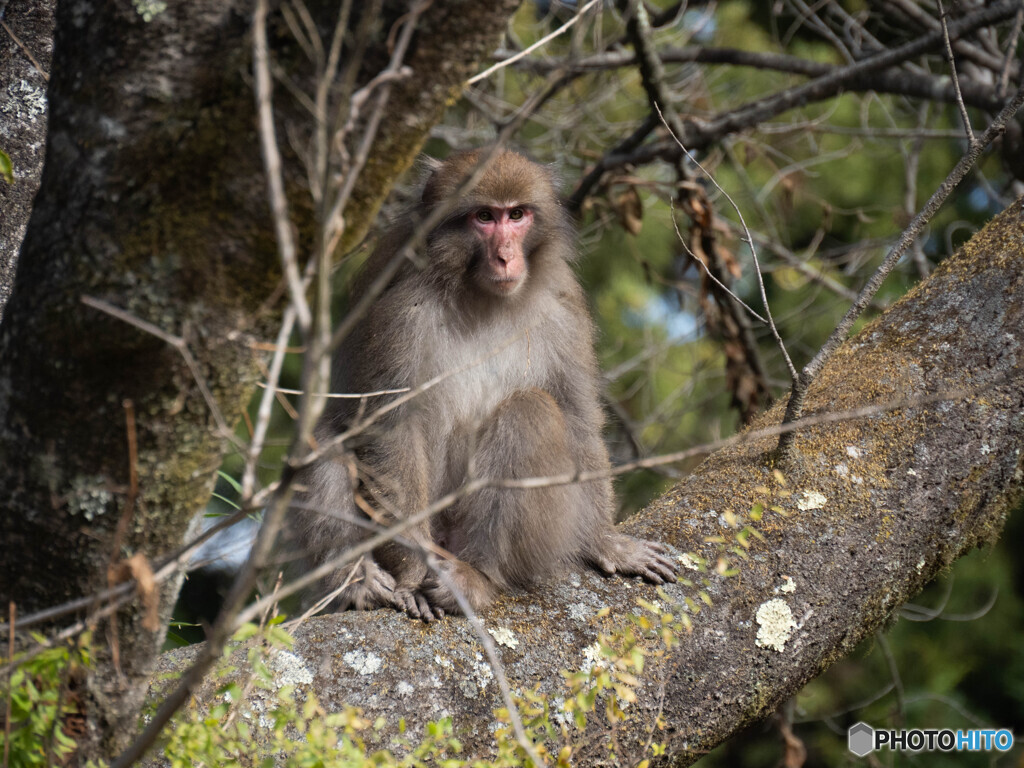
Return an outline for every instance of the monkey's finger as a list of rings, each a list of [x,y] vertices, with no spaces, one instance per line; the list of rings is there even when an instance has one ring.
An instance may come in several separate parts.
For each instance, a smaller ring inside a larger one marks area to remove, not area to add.
[[[671,562],[667,562],[661,558],[657,558],[648,564],[648,570],[658,574],[661,579],[674,584],[677,580],[675,569]]]
[[[395,590],[393,594],[393,600],[395,607],[404,612],[413,618],[421,618],[418,606],[412,594],[408,589],[402,588]]]
[[[413,594],[413,599],[417,606],[420,618],[429,623],[441,617],[435,614],[426,598],[421,593],[417,592]]]
[[[673,569],[662,564],[659,563],[652,566],[652,570],[658,573],[661,578],[666,582],[673,583],[677,582],[677,577]]]
[[[678,569],[678,563],[671,558],[663,555],[659,555],[654,559],[659,569],[671,574],[675,574]]]

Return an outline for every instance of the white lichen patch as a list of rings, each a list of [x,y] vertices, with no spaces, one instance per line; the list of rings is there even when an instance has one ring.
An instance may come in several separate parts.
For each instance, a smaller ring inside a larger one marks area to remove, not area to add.
[[[434,661],[437,665],[443,668],[450,669],[453,667],[451,660],[443,657],[438,654],[435,654]]]
[[[855,446],[846,446],[846,452],[849,457],[856,459],[861,458],[863,451],[859,448]]]
[[[834,466],[835,473],[841,477],[845,477],[849,475],[849,469],[845,462],[841,462]]]
[[[342,658],[345,663],[360,675],[367,675],[372,674],[378,671],[382,664],[382,659],[371,652],[365,652],[361,650],[353,650],[344,654]]]
[[[460,689],[465,696],[470,699],[476,699],[481,692],[485,691],[494,676],[489,664],[483,658],[482,654],[476,652],[475,659],[471,664],[471,674],[463,678],[459,684]]]
[[[759,626],[755,643],[760,647],[767,647],[782,652],[794,629],[797,626],[789,606],[781,598],[772,598],[759,606],[754,618]]]
[[[796,590],[796,586],[792,577],[784,574],[783,579],[783,584],[778,587],[778,591],[782,593],[791,593]]]
[[[17,81],[11,81],[7,87],[8,98],[0,100],[0,111],[22,122],[34,122],[39,118],[45,116],[47,108],[47,98],[45,89],[31,84],[22,78]]]
[[[815,491],[804,491],[801,498],[797,502],[798,509],[802,511],[807,511],[824,508],[828,500],[822,493]]]
[[[96,517],[105,513],[108,508],[114,501],[114,496],[107,487],[105,479],[101,477],[78,476],[72,480],[71,491],[68,497],[68,509],[71,514],[81,514],[86,520],[91,522]]]
[[[396,691],[398,695],[404,698],[412,695],[415,691],[414,686],[408,682],[403,680],[398,683],[396,687]]]
[[[514,649],[518,646],[519,642],[512,630],[504,627],[488,628],[489,634],[493,637],[496,643],[503,646]]]
[[[473,665],[473,673],[479,685],[481,690],[485,690],[490,682],[494,677],[490,664],[486,661],[480,653],[476,653]]]
[[[677,557],[678,561],[682,564],[684,568],[695,571],[699,570],[699,565],[689,553],[684,553]]]
[[[988,455],[991,451],[991,446],[987,443],[983,443],[981,446],[980,451],[982,455]]]
[[[582,602],[571,604],[568,609],[570,617],[575,621],[587,621],[593,616],[594,612],[592,608],[588,605]]]
[[[281,650],[271,657],[269,664],[275,672],[275,683],[278,688],[286,686],[309,685],[313,680],[313,674],[305,665],[300,657],[289,651]]]
[[[564,697],[556,696],[551,699],[551,716],[554,721],[565,728],[570,728],[575,725],[575,721],[572,715],[565,711],[565,701]]]
[[[602,655],[601,650],[600,643],[596,641],[594,643],[584,648],[582,652],[583,658],[581,665],[581,671],[588,672],[595,667],[603,668],[608,666],[608,660]]]

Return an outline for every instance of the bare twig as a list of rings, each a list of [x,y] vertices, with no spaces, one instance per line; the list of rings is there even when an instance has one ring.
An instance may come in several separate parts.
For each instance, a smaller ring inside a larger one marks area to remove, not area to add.
[[[180,353],[189,369],[198,388],[218,427],[221,436],[231,441],[234,445],[244,451],[244,447],[227,423],[200,370],[197,362],[191,353],[184,339],[169,333],[155,325],[133,315],[102,300],[89,296],[81,296],[82,303],[103,312],[160,339],[173,347]]]
[[[297,315],[292,304],[286,308],[283,318],[270,368],[267,377],[266,389],[261,399],[257,414],[257,418],[252,437],[246,453],[246,461],[241,485],[243,498],[250,497],[254,488],[257,462],[262,451],[270,420],[275,394],[283,365],[287,344]]]
[[[672,225],[679,241],[693,261],[699,265],[704,271],[705,275],[738,304],[746,310],[750,315],[761,323],[767,325],[768,321],[752,308],[715,276],[703,259],[698,258],[691,250],[687,244],[680,230],[674,215],[675,208],[673,203],[670,199],[670,210]]]
[[[49,75],[42,67],[29,50],[7,24],[0,18],[0,25],[10,37],[15,44],[19,47],[26,57],[48,84],[49,81]],[[6,752],[6,741],[5,743],[5,754]]]
[[[297,249],[293,234],[283,179],[282,162],[278,149],[273,116],[271,79],[266,31],[267,0],[257,0],[253,26],[253,62],[260,143],[267,179],[268,194],[279,253],[286,278],[292,303],[295,307],[300,329],[304,336],[308,334],[312,321],[311,311],[305,296],[297,260]]]
[[[744,240],[749,246],[754,264],[761,298],[765,311],[765,319],[761,322],[766,322],[783,356],[795,386],[798,379],[798,374],[775,324],[768,301],[761,268],[756,250],[756,246],[739,207],[729,194],[719,184],[712,174],[708,172],[682,143],[679,137],[666,122],[666,127],[684,154],[689,158],[726,198],[736,212],[744,232]],[[661,116],[659,105],[655,104],[655,108]]]
[[[401,387],[401,388],[377,390],[377,391],[361,393],[336,393],[330,392],[323,395],[325,398],[344,399],[363,399],[391,394],[403,394],[410,391],[410,387]],[[304,390],[295,389],[270,386],[268,383],[260,382],[256,385],[271,392],[295,395],[301,395],[305,394]]]
[[[512,64],[524,58],[533,52],[564,33],[579,21],[584,15],[588,11],[602,0],[589,0],[584,6],[580,8],[575,15],[558,28],[526,48],[512,55],[470,78],[466,84],[471,85],[485,79],[495,72]]]
[[[481,642],[493,673],[517,740],[537,768],[546,764],[538,755],[534,746],[526,734],[518,708],[513,699],[506,675],[491,638],[483,623],[465,596],[448,574],[444,570],[433,565],[428,557],[428,563],[441,583],[451,592],[467,620]]]
[[[966,106],[964,103],[959,81],[954,54],[949,37],[947,19],[942,0],[937,0],[946,53],[950,68],[951,77],[956,95],[956,102],[960,112],[961,118],[969,142],[972,146],[978,141],[972,128]]]
[[[1000,72],[996,90],[996,94],[998,98],[1004,98],[1008,89],[1012,66],[1015,60],[1014,55],[1017,46],[1017,42],[1024,22],[1024,5],[1017,12],[1014,21],[1013,26],[1007,40],[1003,66]]]

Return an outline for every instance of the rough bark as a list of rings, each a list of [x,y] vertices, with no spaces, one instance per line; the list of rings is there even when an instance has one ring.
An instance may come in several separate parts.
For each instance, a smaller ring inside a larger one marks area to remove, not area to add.
[[[47,120],[46,76],[50,68],[56,0],[14,0],[0,6],[0,18],[8,29],[0,29],[0,149],[11,157],[15,182],[11,185],[0,180],[0,278],[0,317],[11,293],[19,249],[25,233],[34,198],[42,176]]]
[[[811,427],[800,433],[782,486],[769,463],[775,439],[761,439],[723,450],[626,526],[633,533],[665,541],[714,565],[724,555],[739,575],[682,570],[689,581],[663,589],[677,604],[661,608],[687,612],[693,629],[662,663],[649,664],[628,722],[617,734],[619,762],[632,765],[646,756],[642,746],[661,706],[670,760],[686,766],[741,727],[767,715],[888,619],[894,611],[963,552],[995,540],[1008,513],[1024,501],[1024,377],[1021,366],[1024,319],[1024,203],[1017,201],[923,283],[842,347],[809,391],[807,414],[834,414],[869,405],[902,402],[909,405],[862,418]],[[428,721],[449,713],[465,749],[461,757],[486,756],[492,748],[491,712],[501,705],[480,645],[465,619],[451,617],[427,627],[391,611],[334,615],[311,620],[299,629],[288,681],[307,679],[329,712],[353,704],[386,721],[382,746],[403,717],[413,735]],[[517,644],[497,647],[512,689],[565,693],[559,670],[581,668],[584,649],[638,608],[636,599],[659,600],[652,586],[601,578],[589,571],[551,584],[532,595],[504,598],[484,616],[489,630],[510,630]],[[781,651],[757,645],[756,610],[773,597],[784,600],[797,624]],[[765,540],[749,535],[745,559],[729,551],[740,549],[729,512],[743,518],[757,505],[782,508],[751,524]],[[607,749],[607,740],[592,732],[585,751],[572,759],[581,766]],[[162,659],[167,670],[184,664],[192,651],[186,649]],[[751,429],[777,424],[783,411],[777,406]]]
[[[271,232],[250,81],[249,0],[174,2],[147,22],[130,0],[107,0],[91,5],[64,3],[57,10],[45,171],[22,247],[15,288],[0,333],[0,466],[5,467],[0,502],[0,605],[15,600],[20,616],[106,587],[110,562],[139,552],[152,559],[180,545],[188,520],[208,499],[226,441],[182,354],[162,339],[81,303],[84,296],[99,298],[185,341],[226,425],[235,425],[253,390],[257,369],[251,339],[261,339],[279,311],[266,305],[282,277]],[[356,189],[359,210],[346,215],[365,232],[377,207],[479,57],[497,45],[511,1],[488,9],[489,24],[480,24],[478,5],[458,0],[434,0],[423,18],[413,62],[415,93],[399,88],[385,115],[379,142],[394,148],[386,165],[375,164]],[[164,630],[145,630],[137,607],[118,617],[119,670],[106,650],[79,692],[90,731],[83,754],[111,757],[130,736]],[[138,496],[129,504],[128,400],[136,417]],[[386,27],[371,46],[366,59],[386,58]],[[118,552],[114,531],[122,517],[128,524]],[[165,614],[173,603],[174,586],[162,595]],[[431,58],[437,50],[450,59],[444,67]],[[314,11],[336,12],[336,3],[324,3]],[[17,250],[17,242],[5,239],[5,254]]]

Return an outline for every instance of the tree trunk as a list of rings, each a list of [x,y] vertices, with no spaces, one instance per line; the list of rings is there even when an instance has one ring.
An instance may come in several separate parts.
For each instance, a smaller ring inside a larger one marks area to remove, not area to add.
[[[47,78],[50,68],[52,55],[55,0],[14,0],[0,7],[0,17],[8,29],[0,31],[0,102],[0,149],[11,158],[14,183],[0,182],[0,282],[0,318],[11,292],[19,248],[24,237],[34,197],[39,187],[43,165],[47,123]]]
[[[0,333],[0,463],[6,471],[0,498],[3,558],[0,562],[0,598],[16,602],[20,616],[107,587],[109,567],[136,552],[152,559],[180,545],[189,520],[207,502],[227,438],[253,391],[257,370],[253,341],[262,341],[281,310],[268,301],[282,277],[269,222],[266,189],[257,138],[250,70],[250,1],[212,0],[173,3],[148,20],[130,0],[107,0],[91,7],[67,2],[58,7],[50,88],[50,119],[44,176],[23,244],[15,287]],[[457,0],[435,0],[422,18],[409,81],[396,87],[377,140],[376,160],[355,190],[359,210],[347,212],[353,238],[362,237],[394,180],[408,168],[434,122],[484,54],[495,47],[514,2],[486,6]],[[130,738],[166,624],[147,629],[140,608],[123,611],[113,631],[96,633],[97,640],[116,638],[116,652],[104,647],[79,695],[90,728],[82,755],[109,758]],[[174,337],[169,340],[82,303],[87,296],[106,302]],[[362,64],[387,59],[387,26],[381,27]],[[174,585],[161,594],[161,618],[166,620],[176,592]],[[331,18],[337,3],[308,4],[318,17]],[[403,2],[392,9],[391,19],[408,8]],[[310,219],[298,204],[300,227]]]

